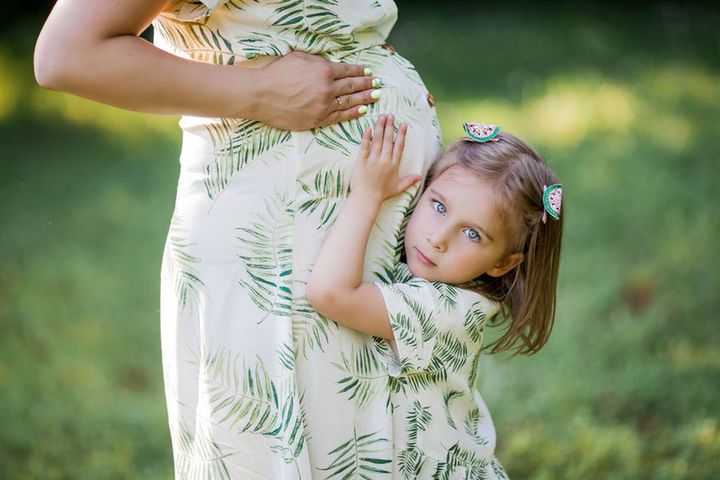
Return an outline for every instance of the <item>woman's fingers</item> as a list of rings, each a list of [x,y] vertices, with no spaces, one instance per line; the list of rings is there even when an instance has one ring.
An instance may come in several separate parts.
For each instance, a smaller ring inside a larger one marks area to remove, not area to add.
[[[380,97],[379,89],[373,87],[373,83],[376,79],[369,77],[363,78],[347,78],[335,81],[335,91],[337,94],[333,99],[332,109],[321,122],[319,126],[327,126],[358,118],[366,114],[368,110],[368,105],[377,102]]]
[[[354,93],[366,91],[369,92],[373,90],[373,81],[378,87],[380,83],[380,80],[374,77],[364,76],[362,77],[353,77],[334,80],[333,87],[335,96],[349,95]]]
[[[367,107],[362,109],[363,105],[359,106],[356,106],[346,110],[337,110],[329,113],[317,126],[322,127],[332,125],[362,117],[367,111]]]
[[[348,95],[344,95],[336,97],[336,110],[340,111],[350,109],[354,107],[368,105],[377,101],[377,99],[371,97],[373,90],[368,90],[361,92]]]
[[[379,79],[372,77],[366,77],[362,78],[354,77],[334,81],[335,96],[342,99],[351,98],[353,105],[362,103],[366,104],[375,103],[380,97],[381,91],[378,87],[382,84]]]
[[[360,65],[330,62],[332,68],[333,76],[332,78],[336,80],[349,77],[360,77],[369,76],[366,72],[370,71],[365,67]]]
[[[373,102],[372,93],[373,78],[365,74],[365,66],[335,63],[317,55],[312,55],[301,52],[293,52],[260,69],[267,80],[262,84],[274,86],[264,89],[263,94],[268,98],[261,98],[258,103],[263,106],[257,119],[273,126],[289,130],[304,130],[331,125],[358,118],[367,112],[367,107],[362,107]]]

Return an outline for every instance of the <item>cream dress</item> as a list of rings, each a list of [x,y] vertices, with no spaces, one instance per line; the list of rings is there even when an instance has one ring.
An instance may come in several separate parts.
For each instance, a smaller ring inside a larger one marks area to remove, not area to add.
[[[496,433],[489,411],[478,390],[478,365],[483,354],[481,350],[486,322],[499,312],[499,306],[476,292],[441,283],[413,277],[406,265],[401,263],[396,270],[394,284],[376,283],[383,297],[395,340],[391,342],[375,338],[375,347],[380,359],[388,367],[391,411],[394,427],[394,455],[393,462],[394,478],[411,479],[447,479],[508,480],[503,467],[495,457]]]
[[[252,0],[177,0],[154,21],[156,45],[176,55],[204,62],[257,68],[294,50],[320,54],[331,60],[366,65],[383,81],[383,98],[361,119],[311,131],[288,132],[246,119],[182,117],[183,140],[176,202],[163,257],[161,283],[161,337],[167,403],[177,479],[297,479],[392,478],[394,433],[387,368],[376,353],[372,339],[319,316],[308,304],[304,292],[309,272],[330,226],[347,196],[349,179],[364,128],[373,124],[378,113],[391,112],[410,126],[400,174],[424,172],[440,149],[439,127],[427,90],[412,65],[384,42],[397,18],[397,7],[389,0],[256,1]],[[372,232],[365,264],[365,281],[393,282],[399,258],[402,227],[417,193],[417,187],[385,205]]]

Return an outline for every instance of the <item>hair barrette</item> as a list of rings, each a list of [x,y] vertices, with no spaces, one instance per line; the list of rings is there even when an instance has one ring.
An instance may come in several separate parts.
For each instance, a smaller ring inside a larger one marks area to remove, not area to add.
[[[500,127],[493,124],[486,124],[471,122],[465,122],[463,126],[469,140],[480,143],[491,141],[497,141],[497,136],[500,131]]]
[[[563,192],[562,184],[553,184],[552,186],[544,186],[542,199],[544,208],[544,211],[542,219],[543,223],[546,223],[548,214],[556,220],[559,220],[560,216]]]

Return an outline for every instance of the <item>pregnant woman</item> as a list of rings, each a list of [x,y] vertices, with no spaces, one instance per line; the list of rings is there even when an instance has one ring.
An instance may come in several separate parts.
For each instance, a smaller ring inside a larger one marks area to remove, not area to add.
[[[161,314],[162,353],[169,421],[177,478],[242,479],[390,478],[393,440],[387,374],[372,353],[372,338],[341,326],[317,314],[305,298],[306,281],[324,239],[348,193],[349,179],[365,127],[372,126],[380,113],[389,111],[408,126],[408,139],[401,165],[401,175],[425,171],[440,148],[439,130],[430,95],[411,64],[384,42],[397,18],[397,8],[390,0],[290,0],[284,1],[192,0],[59,0],[39,37],[35,58],[38,83],[128,109],[182,115],[183,142],[176,202],[162,261]],[[385,203],[372,231],[365,260],[366,281],[392,281],[401,250],[402,228],[419,186]],[[152,20],[155,30],[155,47],[138,36]]]

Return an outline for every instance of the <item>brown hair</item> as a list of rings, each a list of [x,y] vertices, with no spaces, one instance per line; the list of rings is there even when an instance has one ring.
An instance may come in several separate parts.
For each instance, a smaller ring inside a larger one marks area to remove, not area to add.
[[[491,182],[497,195],[497,209],[509,240],[508,253],[521,252],[525,257],[522,263],[500,277],[494,277],[484,274],[466,286],[501,304],[504,322],[510,321],[503,335],[487,347],[491,353],[515,350],[514,354],[534,354],[546,344],[553,325],[556,303],[556,292],[561,246],[564,212],[557,221],[548,215],[546,224],[542,222],[544,210],[542,198],[544,187],[559,183],[556,176],[537,152],[516,137],[506,132],[500,132],[495,140],[482,143],[461,139],[452,144],[429,169],[426,186],[450,167],[459,166]]]

